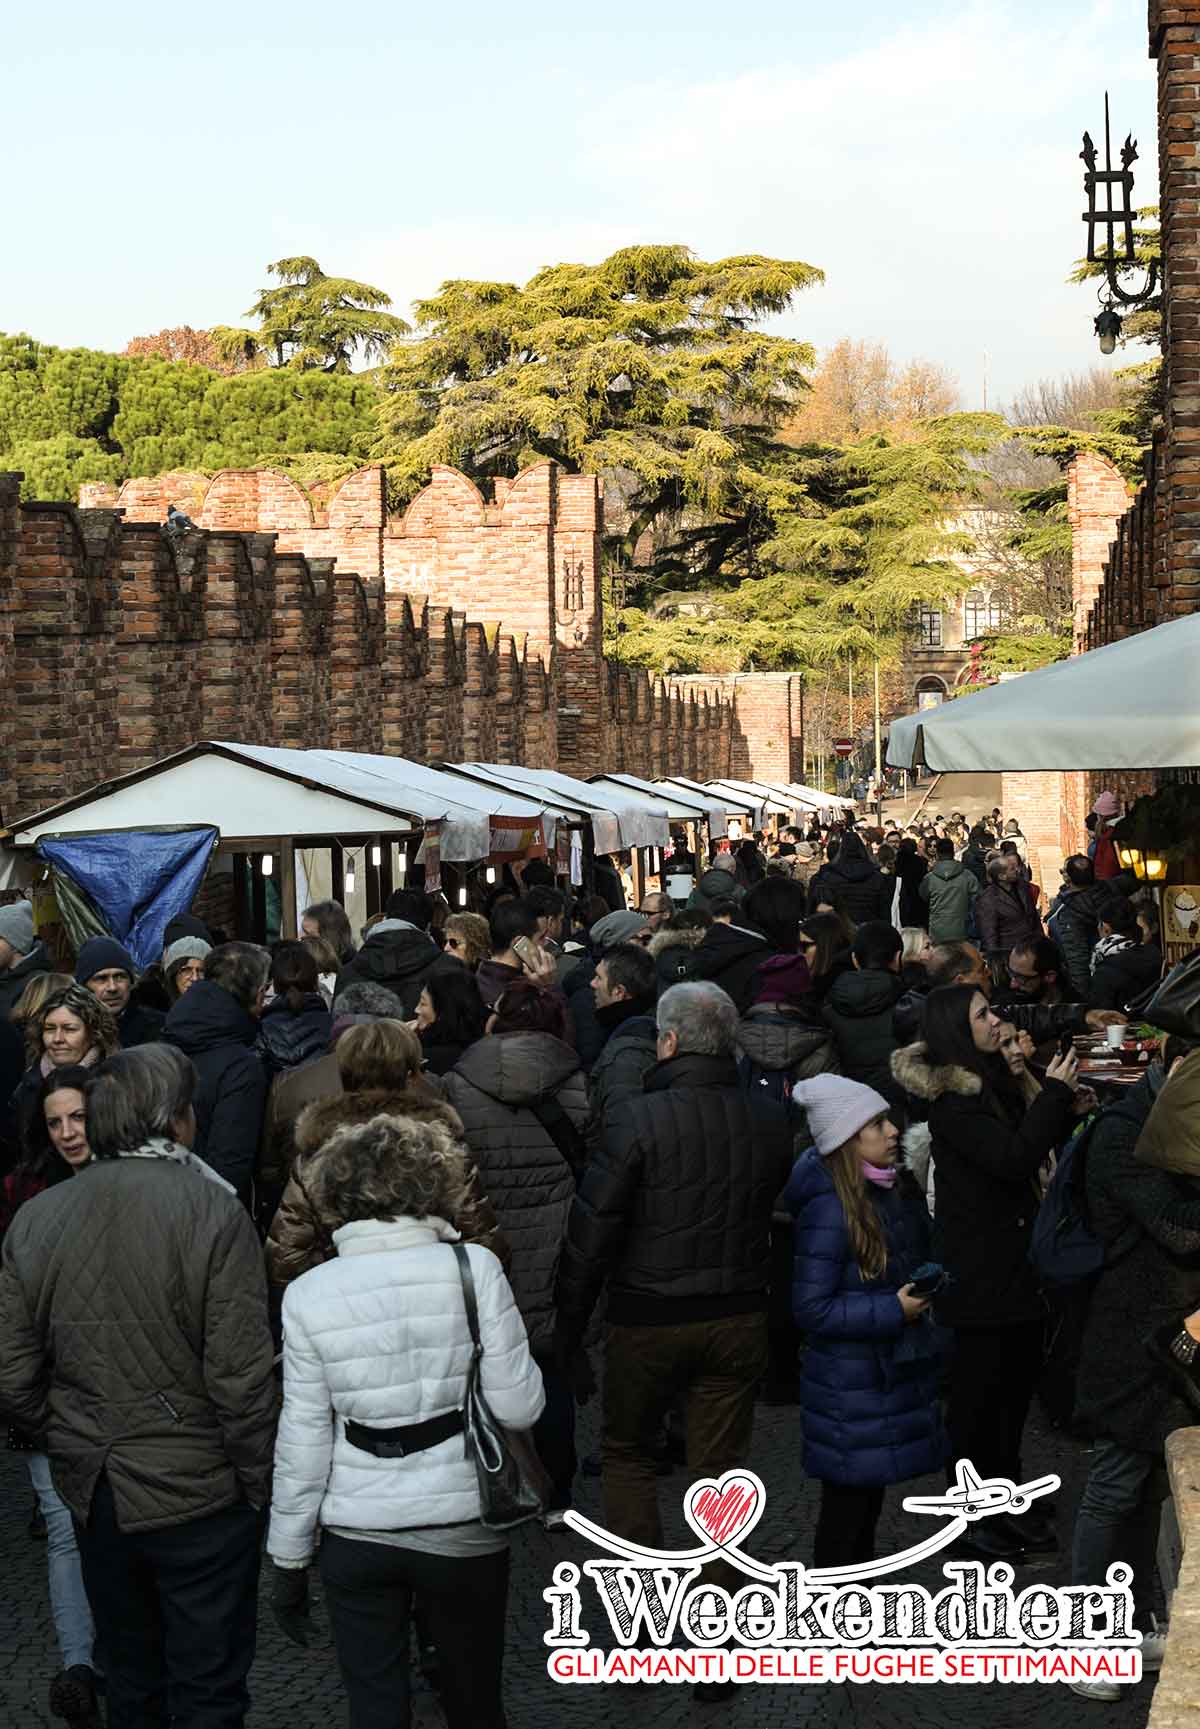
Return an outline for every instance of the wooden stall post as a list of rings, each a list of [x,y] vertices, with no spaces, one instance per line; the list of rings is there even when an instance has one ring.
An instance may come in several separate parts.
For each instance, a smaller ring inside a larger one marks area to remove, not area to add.
[[[296,939],[299,933],[296,899],[295,838],[288,835],[280,840],[281,861],[279,887],[280,897],[280,934],[283,939]]]

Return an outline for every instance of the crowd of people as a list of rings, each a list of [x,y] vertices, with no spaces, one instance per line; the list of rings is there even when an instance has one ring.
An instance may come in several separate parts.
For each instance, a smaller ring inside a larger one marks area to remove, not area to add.
[[[1054,901],[1044,907],[1018,823],[949,816],[909,830],[821,824],[715,845],[704,867],[681,836],[635,907],[617,858],[596,874],[593,894],[564,892],[543,860],[508,869],[481,905],[452,912],[441,895],[400,889],[359,936],[336,901],[307,907],[298,937],[263,949],[179,916],[147,972],[110,936],[84,942],[71,973],[55,973],[26,901],[0,906],[0,1415],[28,1462],[61,1659],[50,1708],[69,1723],[96,1729],[101,1672],[110,1729],[231,1729],[245,1720],[263,1542],[272,1612],[289,1640],[309,1641],[309,1570],[318,1566],[354,1729],[409,1723],[410,1636],[452,1729],[500,1729],[509,1534],[488,1521],[463,1431],[472,1373],[499,1423],[529,1434],[545,1475],[541,1522],[561,1531],[584,1462],[599,1465],[605,1525],[630,1540],[660,1547],[659,1476],[672,1459],[706,1479],[748,1462],[756,1398],[797,1407],[805,1472],[822,1486],[810,1561],[832,1567],[870,1560],[887,1487],[968,1457],[983,1475],[1022,1479],[1021,1440],[1055,1316],[1029,1253],[1036,1219],[1062,1151],[1087,1137],[1086,1197],[1109,1256],[1076,1310],[1070,1413],[1097,1441],[1074,1536],[1073,1577],[1100,1584],[1112,1560],[1133,1561],[1147,1668],[1162,1657],[1152,1588],[1163,1438],[1200,1396],[1200,1175],[1193,1098],[1200,1043],[1175,1035],[1139,1085],[1105,1108],[1080,1083],[1073,1036],[1125,1020],[1163,971],[1156,910],[1113,868],[1111,795],[1101,797],[1090,851],[1067,859]],[[1054,1549],[1056,1526],[1041,1504],[976,1527],[957,1552],[1021,1567]],[[594,1395],[602,1370],[599,1460],[579,1460],[575,1409]]]

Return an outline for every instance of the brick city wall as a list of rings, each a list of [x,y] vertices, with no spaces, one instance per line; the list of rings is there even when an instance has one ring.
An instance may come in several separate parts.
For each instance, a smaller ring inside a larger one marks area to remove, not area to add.
[[[170,475],[81,488],[81,506],[18,503],[18,476],[0,476],[0,686],[8,695],[0,773],[0,818],[7,821],[203,738],[383,751],[423,760],[505,760],[591,772],[684,773],[704,780],[732,772],[776,775],[801,760],[802,695],[794,676],[665,680],[603,658],[600,575],[601,483],[542,463],[499,485],[491,502],[455,470],[440,468],[400,520],[386,520],[381,469],[360,469],[320,504],[287,476],[272,470]],[[187,513],[196,527],[176,535],[161,527],[172,504]]]

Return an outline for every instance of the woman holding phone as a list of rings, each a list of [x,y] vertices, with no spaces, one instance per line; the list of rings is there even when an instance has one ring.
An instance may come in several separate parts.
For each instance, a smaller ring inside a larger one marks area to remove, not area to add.
[[[1074,1120],[1079,1066],[1073,1051],[1057,1054],[1046,1070],[1041,1091],[1031,1100],[1002,1052],[1003,1023],[974,985],[955,985],[931,991],[926,1003],[923,1039],[894,1054],[893,1075],[906,1090],[927,1102],[937,1189],[933,1255],[944,1264],[950,1281],[937,1302],[937,1320],[954,1331],[948,1410],[951,1470],[958,1459],[969,1459],[982,1476],[1021,1480],[1021,1435],[1043,1361],[1046,1310],[1028,1254],[1040,1193],[1039,1170],[1052,1151],[1068,1137]],[[978,1524],[961,1548],[986,1560],[1021,1561],[1027,1549],[1054,1548],[1057,1537],[1037,1503],[1019,1519],[1006,1515]]]

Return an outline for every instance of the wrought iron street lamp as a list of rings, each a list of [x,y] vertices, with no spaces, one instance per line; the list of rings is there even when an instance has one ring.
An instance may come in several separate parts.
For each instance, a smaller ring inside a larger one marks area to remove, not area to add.
[[[1122,319],[1114,304],[1139,307],[1151,298],[1157,288],[1158,266],[1153,260],[1147,267],[1146,285],[1134,293],[1123,289],[1119,275],[1138,262],[1134,239],[1133,164],[1138,158],[1137,143],[1128,135],[1120,151],[1121,168],[1112,167],[1108,92],[1105,96],[1105,168],[1097,168],[1097,150],[1088,132],[1084,132],[1081,158],[1085,164],[1084,185],[1089,205],[1082,218],[1088,226],[1087,261],[1104,265],[1105,285],[1101,290],[1101,309],[1094,322],[1102,353],[1112,354],[1122,327]],[[1097,228],[1104,228],[1106,239],[1102,256],[1096,252]],[[1103,204],[1098,208],[1097,193],[1104,187]],[[1119,251],[1116,236],[1118,227],[1122,231]]]

